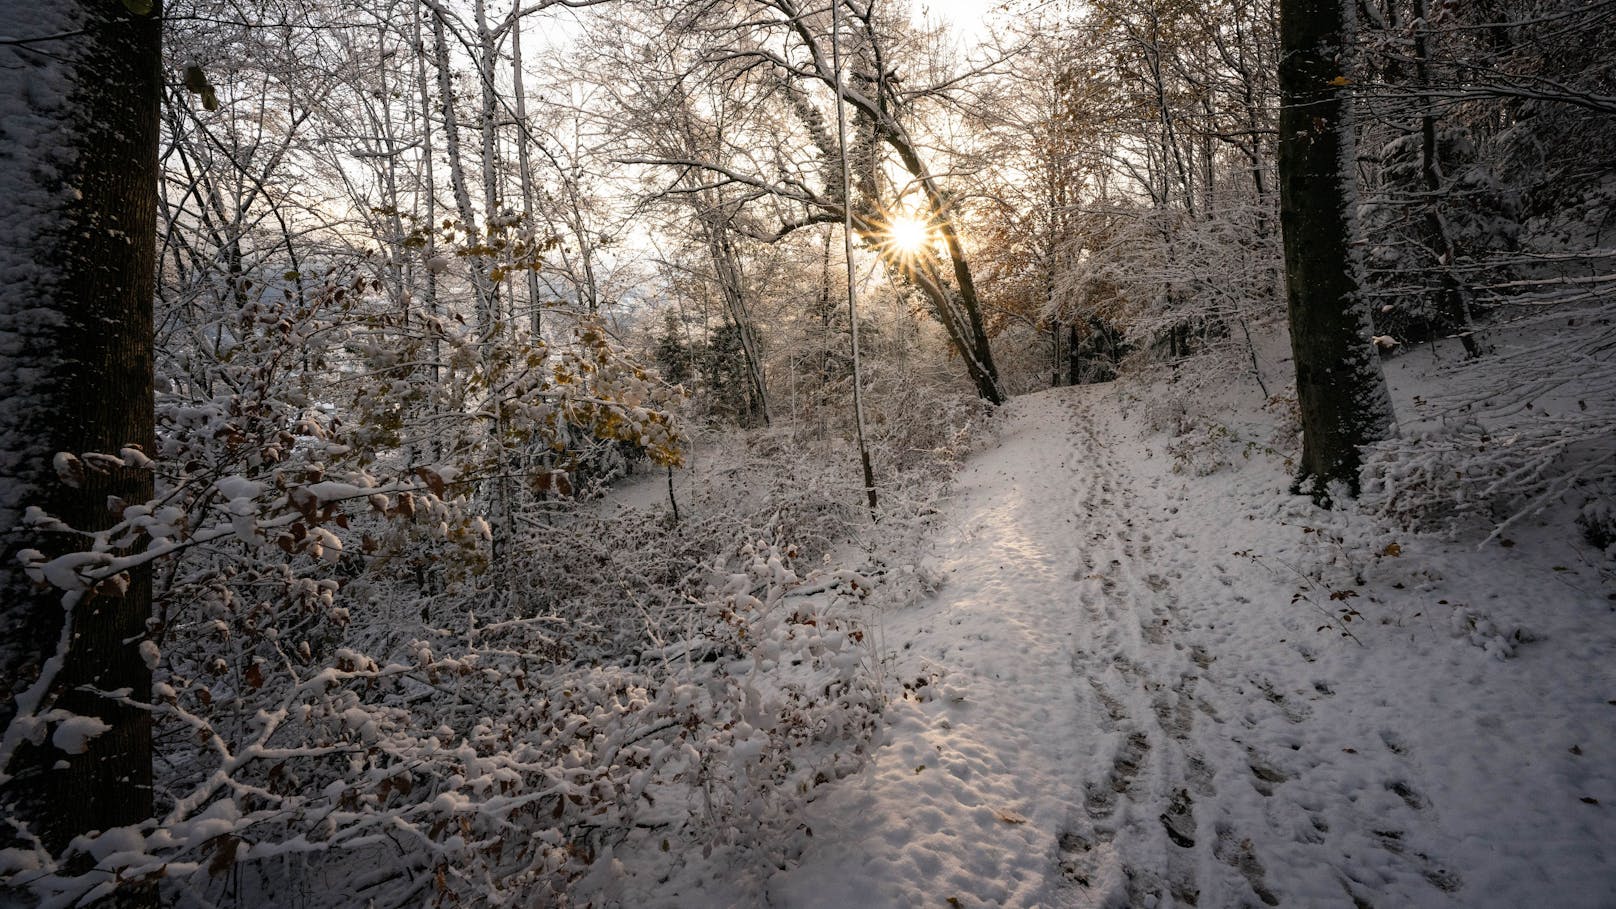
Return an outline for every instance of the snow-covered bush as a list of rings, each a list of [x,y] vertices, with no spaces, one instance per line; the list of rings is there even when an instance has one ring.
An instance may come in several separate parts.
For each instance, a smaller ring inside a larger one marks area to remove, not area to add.
[[[1363,506],[1410,529],[1445,532],[1458,535],[1501,528],[1552,503],[1575,485],[1582,471],[1568,465],[1567,456],[1577,453],[1579,438],[1562,426],[1544,425],[1506,434],[1492,432],[1476,421],[1431,430],[1409,439],[1398,439],[1372,446],[1364,469]]]
[[[1170,367],[1135,364],[1136,376],[1159,376],[1165,380],[1151,387],[1144,397],[1143,419],[1146,430],[1167,435],[1166,450],[1172,459],[1174,472],[1204,477],[1256,456],[1268,456],[1289,464],[1300,437],[1294,395],[1273,396],[1261,406],[1274,416],[1273,425],[1239,424],[1234,411],[1221,412],[1207,405],[1206,394],[1212,383],[1203,377],[1203,373],[1221,373],[1225,368],[1213,357],[1202,355],[1171,369],[1182,381],[1165,381]]]
[[[1616,388],[1616,364],[1611,353],[1616,336],[1604,318],[1575,331],[1563,331],[1560,326],[1543,326],[1514,350],[1498,355],[1492,368],[1501,379],[1475,387],[1460,381],[1445,395],[1415,402],[1425,422],[1404,436],[1371,446],[1365,457],[1362,507],[1412,529],[1496,536],[1514,523],[1568,500],[1577,507],[1576,490],[1595,489],[1588,501],[1600,500],[1599,490],[1616,479],[1616,408],[1609,393]],[[1451,367],[1464,380],[1468,366],[1461,364]],[[1579,318],[1571,317],[1569,327],[1579,327]]]
[[[1585,540],[1592,546],[1601,551],[1609,558],[1616,559],[1616,483],[1606,481],[1593,484],[1585,491],[1585,500],[1579,509],[1575,520]]]
[[[191,771],[167,778],[160,817],[81,840],[64,856],[8,854],[6,876],[48,905],[73,905],[132,881],[153,880],[167,891],[207,892],[211,876],[227,872],[267,889],[280,861],[295,855],[307,866],[347,869],[353,887],[310,900],[310,905],[416,905],[447,900],[466,905],[587,903],[590,873],[609,876],[613,849],[631,837],[654,836],[685,849],[727,847],[770,854],[815,788],[860,766],[882,701],[865,672],[864,632],[850,616],[857,589],[838,576],[798,578],[782,548],[759,542],[711,566],[711,582],[688,637],[672,641],[634,664],[554,665],[535,655],[556,630],[546,621],[495,621],[462,635],[416,640],[398,657],[380,661],[342,646],[320,661],[292,648],[277,666],[254,660],[223,669],[208,697],[176,672],[160,671],[152,710],[160,725],[176,733],[165,754]],[[204,709],[227,701],[237,706],[226,715]]]
[[[929,383],[907,375],[897,364],[881,363],[868,367],[866,385],[867,436],[879,474],[908,482],[936,481],[950,473],[959,461],[985,444],[992,434],[984,431],[991,422],[993,410],[972,393],[951,384]]]
[[[225,891],[268,901],[292,886],[307,905],[584,904],[615,877],[614,853],[728,849],[761,867],[776,867],[793,850],[801,805],[865,760],[882,701],[858,612],[886,572],[799,574],[866,522],[857,456],[836,433],[816,442],[785,428],[744,433],[672,509],[618,511],[584,502],[555,477],[581,478],[599,445],[630,445],[671,466],[684,442],[653,377],[624,360],[603,332],[582,320],[567,344],[478,346],[448,322],[389,322],[366,280],[334,275],[308,306],[268,293],[202,334],[228,343],[186,347],[184,369],[166,368],[155,459],[131,450],[119,456],[157,471],[157,499],[122,505],[123,522],[96,544],[108,552],[147,537],[136,557],[157,567],[156,614],[140,651],[154,671],[153,717],[157,812],[143,823],[82,839],[60,855],[36,845],[0,857],[4,882],[51,906],[80,904],[132,883],[151,882],[164,897],[213,900]],[[948,473],[980,440],[987,413],[970,395],[878,368],[869,380],[869,424],[887,534],[898,534],[935,503]],[[133,563],[110,556],[32,564],[41,581],[79,588],[113,580]],[[46,709],[18,720],[66,747],[97,730]],[[105,456],[61,455],[64,477],[105,464]],[[541,486],[501,485],[504,474],[545,479]],[[416,361],[435,348],[436,382]],[[349,886],[327,893],[311,882],[341,879]]]
[[[1055,373],[1065,376],[1069,369],[1065,355],[1059,363],[1053,361],[1054,343],[1047,329],[1037,328],[1022,322],[1012,322],[992,336],[993,357],[1000,374],[1001,384],[1009,395],[1026,394],[1050,387]],[[1062,329],[1062,343],[1066,342]]]
[[[782,485],[776,498],[702,507],[675,532],[639,516],[591,518],[556,485],[510,504],[511,519],[534,522],[520,539],[495,523],[499,476],[516,464],[533,476],[577,469],[565,459],[599,441],[634,445],[671,464],[681,443],[648,375],[624,361],[600,330],[582,322],[570,343],[478,359],[443,325],[425,329],[447,363],[434,386],[410,366],[412,342],[387,345],[388,322],[365,317],[366,281],[332,280],[306,304],[268,293],[216,326],[211,347],[185,347],[185,367],[169,374],[159,406],[159,450],[57,456],[64,481],[115,463],[154,470],[158,496],[148,503],[115,503],[121,522],[92,539],[89,552],[53,559],[22,553],[35,578],[80,597],[142,563],[156,566],[155,613],[139,651],[153,671],[153,700],[136,704],[128,691],[104,694],[152,713],[157,774],[156,814],[139,824],[85,837],[54,855],[20,828],[0,860],[3,883],[50,905],[77,905],[138,882],[205,900],[224,886],[260,897],[328,875],[353,881],[350,889],[306,896],[310,905],[568,902],[610,871],[610,850],[628,837],[655,834],[685,849],[724,846],[774,850],[801,800],[861,762],[881,696],[864,678],[865,642],[848,606],[862,591],[838,578],[800,580],[791,567],[802,545],[738,544],[800,528],[823,553],[859,500],[828,484],[819,498]],[[71,750],[99,729],[44,702],[10,722],[5,755],[24,740]],[[339,395],[310,371],[335,368]]]

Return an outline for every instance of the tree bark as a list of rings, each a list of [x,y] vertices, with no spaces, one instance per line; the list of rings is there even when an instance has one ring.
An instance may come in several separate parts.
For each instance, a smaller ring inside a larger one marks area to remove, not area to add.
[[[1427,231],[1438,254],[1439,290],[1439,310],[1444,318],[1457,332],[1468,358],[1481,356],[1480,344],[1475,335],[1469,302],[1470,288],[1463,284],[1455,270],[1458,253],[1442,211],[1444,176],[1440,161],[1437,125],[1433,102],[1423,94],[1431,87],[1428,14],[1424,0],[1415,0],[1414,8],[1417,25],[1414,30],[1414,49],[1416,81],[1421,93],[1421,177],[1426,196],[1425,215]]]
[[[1340,482],[1356,495],[1362,446],[1387,437],[1394,425],[1391,403],[1373,346],[1369,312],[1359,295],[1351,254],[1352,149],[1346,79],[1342,61],[1347,10],[1343,0],[1281,0],[1280,134],[1278,167],[1288,306],[1303,436],[1299,480],[1320,502],[1329,502],[1329,485]]]
[[[523,201],[524,230],[534,244],[540,241],[537,221],[535,183],[531,164],[530,143],[521,39],[521,16],[519,11],[513,11],[510,22],[512,45],[511,73],[517,125],[516,138],[520,187]],[[542,340],[542,309],[539,276],[536,268],[527,268],[525,278],[528,295],[529,325],[532,339]]]
[[[161,71],[160,5],[114,0],[61,0],[8,7],[0,27],[8,36],[63,35],[60,39],[0,48],[0,94],[7,108],[0,132],[0,169],[9,187],[0,200],[0,341],[5,353],[0,379],[0,527],[7,532],[0,560],[0,679],[0,719],[6,727],[0,770],[0,814],[22,820],[47,849],[59,855],[75,835],[139,822],[153,813],[151,714],[100,693],[123,689],[133,701],[150,702],[151,674],[137,649],[148,633],[151,601],[150,573],[136,570],[126,589],[73,592],[37,589],[18,569],[17,550],[32,547],[51,557],[86,548],[83,534],[28,529],[19,521],[26,506],[37,505],[79,531],[105,530],[115,522],[110,497],[135,505],[152,498],[152,472],[142,469],[87,470],[81,482],[65,483],[51,466],[55,453],[116,452],[131,445],[154,451],[152,331]],[[32,718],[53,710],[97,718],[110,727],[75,754],[59,749],[49,735],[36,744],[16,733]],[[25,834],[8,826],[0,831],[0,847],[26,844]]]
[[[771,413],[761,352],[746,298],[746,288],[738,254],[729,235],[727,221],[723,212],[715,206],[697,215],[707,243],[710,258],[727,312],[736,327],[746,364],[750,388],[751,416],[765,426],[771,425]]]
[[[458,119],[453,91],[451,64],[443,13],[433,6],[433,49],[444,129],[445,147],[454,199],[467,241],[482,246],[486,240],[478,224],[467,184]],[[497,289],[488,276],[487,259],[482,254],[469,255],[470,277],[477,305],[476,324],[479,339],[486,340],[492,336],[499,313]],[[487,197],[484,207],[491,213],[496,200]]]

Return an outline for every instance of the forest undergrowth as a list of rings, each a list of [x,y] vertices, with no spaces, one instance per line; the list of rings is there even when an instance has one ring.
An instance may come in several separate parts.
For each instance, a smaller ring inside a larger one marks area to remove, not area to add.
[[[868,533],[872,515],[859,507],[856,452],[801,425],[696,438],[697,470],[649,465],[644,483],[686,486],[684,495],[635,508],[553,494],[527,497],[502,533],[490,508],[488,461],[399,469],[363,449],[331,406],[303,406],[263,368],[257,396],[228,393],[213,407],[177,403],[164,411],[160,502],[126,508],[123,533],[149,535],[162,643],[143,648],[151,668],[159,812],[147,822],[79,838],[64,855],[9,848],[0,870],[47,906],[78,905],[121,888],[151,886],[176,906],[247,902],[279,906],[467,904],[582,905],[617,872],[614,851],[662,852],[671,863],[717,851],[759,868],[780,865],[782,839],[819,788],[857,771],[877,733],[884,696],[867,620],[874,605],[917,595],[919,580],[889,568],[882,554],[911,540],[988,421],[979,403],[901,382],[872,394],[872,452],[883,476],[879,542]],[[34,563],[41,579],[81,590],[100,572],[126,566],[111,556]],[[621,420],[645,421],[609,384],[614,355],[586,340],[583,355],[598,358],[584,400],[613,401]],[[59,748],[99,730],[54,723]],[[595,413],[563,424],[609,437]],[[896,418],[920,407],[939,415],[934,422]],[[62,470],[96,470],[90,456]]]

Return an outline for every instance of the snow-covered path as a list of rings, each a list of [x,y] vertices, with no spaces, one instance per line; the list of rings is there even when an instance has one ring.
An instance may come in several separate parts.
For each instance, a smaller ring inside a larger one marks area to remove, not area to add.
[[[1445,585],[1428,564],[1404,579],[1393,559],[1362,559],[1356,584],[1383,582],[1405,599],[1373,600],[1393,621],[1357,626],[1363,648],[1328,626],[1326,578],[1288,577],[1277,554],[1292,546],[1308,506],[1273,489],[1270,475],[1210,481],[1181,478],[1144,444],[1097,433],[1122,422],[1122,403],[1100,387],[1056,389],[1009,404],[1001,445],[966,466],[936,538],[933,565],[942,587],[930,601],[885,619],[884,642],[905,689],[871,769],[816,802],[803,863],[770,882],[769,903],[786,906],[1585,906],[1616,905],[1616,735],[1616,637],[1597,589],[1532,605],[1544,633],[1580,650],[1575,662],[1526,652],[1506,663],[1460,641],[1429,613],[1465,591],[1463,577]],[[1524,562],[1486,581],[1493,597],[1529,599],[1542,583]]]
[[[1021,421],[1008,429],[994,458],[974,462],[960,475],[935,564],[925,567],[944,576],[942,590],[930,607],[890,619],[883,632],[888,647],[906,651],[898,662],[910,699],[894,708],[889,746],[880,750],[874,772],[831,799],[831,815],[853,821],[844,829],[815,831],[819,850],[781,889],[788,904],[835,906],[941,904],[954,897],[964,905],[1036,904],[1048,891],[1057,835],[1078,805],[1068,770],[1085,762],[1093,737],[1087,733],[1073,666],[1087,624],[1072,591],[1081,573],[1076,556],[1090,545],[1079,519],[1103,497],[1099,472],[1081,468],[1086,449],[1053,443],[1034,421]],[[1080,420],[1068,404],[1053,414],[1073,433]],[[928,881],[927,892],[913,893],[915,881]]]

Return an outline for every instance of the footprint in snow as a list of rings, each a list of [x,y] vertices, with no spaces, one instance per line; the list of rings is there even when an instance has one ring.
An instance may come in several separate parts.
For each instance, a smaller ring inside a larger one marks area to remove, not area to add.
[[[1387,748],[1395,754],[1399,755],[1403,755],[1407,753],[1407,746],[1403,739],[1394,732],[1390,730],[1382,730],[1380,733],[1380,738]]]
[[[1451,893],[1462,888],[1462,878],[1455,872],[1441,867],[1426,853],[1408,850],[1404,841],[1404,831],[1391,829],[1371,830],[1377,844],[1391,854],[1410,858],[1416,864],[1421,875],[1432,886],[1444,892]]]
[[[1149,749],[1149,739],[1142,733],[1135,731],[1128,735],[1123,746],[1114,759],[1112,771],[1106,783],[1089,782],[1086,786],[1085,807],[1092,819],[1099,820],[1109,816],[1115,809],[1118,796],[1128,791],[1141,768]]]
[[[1216,789],[1213,783],[1215,772],[1203,756],[1193,752],[1186,752],[1186,766],[1185,779],[1190,788],[1198,795],[1204,797],[1209,797],[1216,794]]]
[[[1293,702],[1277,690],[1273,683],[1263,678],[1253,677],[1252,682],[1263,694],[1264,698],[1279,709],[1287,721],[1293,724],[1301,723],[1311,715],[1311,709],[1304,704],[1298,704]]]
[[[1239,838],[1228,825],[1220,823],[1217,827],[1217,839],[1213,848],[1215,857],[1237,870],[1245,877],[1253,892],[1265,905],[1274,906],[1279,904],[1279,900],[1267,887],[1265,870],[1256,855],[1254,845],[1249,838]]]
[[[1159,819],[1170,841],[1176,846],[1186,849],[1193,848],[1195,844],[1194,836],[1196,828],[1193,812],[1193,802],[1187,790],[1181,789],[1174,792],[1167,810],[1160,815]]]
[[[1271,797],[1274,792],[1274,786],[1287,781],[1291,778],[1285,773],[1262,759],[1253,751],[1248,750],[1248,767],[1253,777],[1253,787],[1257,792],[1265,797]]]
[[[1299,842],[1311,845],[1318,845],[1325,842],[1325,836],[1330,830],[1329,824],[1321,815],[1311,814],[1307,816],[1311,827],[1301,831],[1297,837]]]
[[[1423,810],[1430,806],[1426,798],[1403,781],[1391,781],[1386,784],[1386,789],[1397,795],[1411,808],[1417,810]]]

